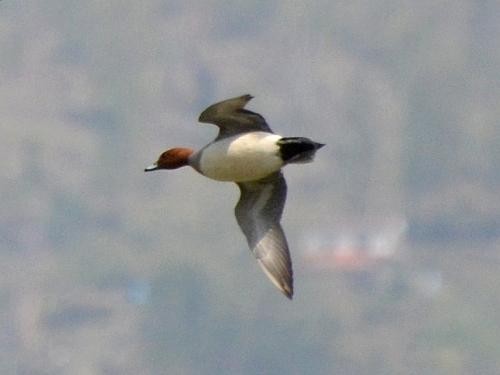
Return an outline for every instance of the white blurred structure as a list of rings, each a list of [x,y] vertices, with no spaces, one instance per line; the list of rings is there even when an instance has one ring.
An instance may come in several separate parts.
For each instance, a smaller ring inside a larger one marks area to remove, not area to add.
[[[314,271],[322,271],[339,269],[346,271],[354,271],[367,270],[376,264],[393,258],[400,250],[407,231],[407,223],[406,218],[399,218],[386,220],[378,224],[363,225],[358,228],[347,228],[337,233],[312,235],[307,239],[302,256],[309,270]]]

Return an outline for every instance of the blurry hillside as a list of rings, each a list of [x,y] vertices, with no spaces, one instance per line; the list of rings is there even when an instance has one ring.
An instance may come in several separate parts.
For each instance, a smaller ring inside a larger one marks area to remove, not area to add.
[[[500,265],[500,46],[499,2],[491,1],[318,1],[314,3],[210,0],[205,2],[165,0],[87,2],[65,1],[5,1],[0,2],[0,200],[2,211],[0,218],[0,373],[5,374],[214,374],[332,374],[435,374],[500,373],[499,312]],[[275,132],[286,135],[303,135],[327,144],[313,164],[286,167],[289,195],[283,222],[292,249],[296,278],[296,299],[291,303],[274,290],[251,257],[232,213],[239,193],[234,186],[207,180],[190,169],[146,174],[141,171],[166,148],[178,145],[200,147],[215,137],[216,127],[197,123],[198,113],[212,102],[248,92],[256,96],[248,107],[264,115]],[[309,270],[304,253],[310,245],[333,249],[348,235],[390,228],[395,219],[405,223],[404,237],[386,260],[362,268]]]

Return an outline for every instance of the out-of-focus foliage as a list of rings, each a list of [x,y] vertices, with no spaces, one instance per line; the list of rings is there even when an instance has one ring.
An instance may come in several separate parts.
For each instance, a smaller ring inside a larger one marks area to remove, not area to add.
[[[211,0],[206,2],[167,0],[84,1],[0,1],[0,200],[2,211],[0,218],[0,373],[184,374],[305,374],[500,373],[498,277],[500,233],[500,89],[499,4],[494,1],[349,1],[284,2]],[[296,274],[296,300],[289,302],[273,289],[252,258],[232,215],[238,192],[234,186],[207,180],[190,170],[145,174],[141,171],[165,148],[178,145],[198,147],[213,139],[217,129],[195,123],[201,109],[215,101],[246,92],[256,96],[249,107],[264,115],[276,133],[307,136],[326,144],[313,164],[286,167],[289,195],[283,221],[292,249]],[[362,223],[379,223],[392,216],[404,217],[408,225],[407,240],[393,259],[361,271],[311,272],[300,255],[315,236],[329,239]]]

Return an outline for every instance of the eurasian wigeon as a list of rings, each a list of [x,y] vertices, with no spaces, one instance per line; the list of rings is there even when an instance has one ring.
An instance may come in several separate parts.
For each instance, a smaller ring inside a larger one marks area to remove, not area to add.
[[[290,299],[293,295],[293,274],[291,260],[287,242],[280,221],[286,198],[287,186],[280,168],[290,163],[304,163],[312,161],[316,151],[324,145],[302,137],[283,137],[274,133],[261,115],[243,108],[253,97],[248,94],[211,105],[200,114],[199,121],[205,123],[212,123],[219,127],[219,133],[215,140],[196,152],[189,148],[173,148],[162,153],[157,162],[145,169],[146,172],[161,169],[174,169],[188,165],[205,176],[215,180],[236,182],[242,194],[235,208],[236,219],[247,240],[249,246],[263,270],[276,287]]]

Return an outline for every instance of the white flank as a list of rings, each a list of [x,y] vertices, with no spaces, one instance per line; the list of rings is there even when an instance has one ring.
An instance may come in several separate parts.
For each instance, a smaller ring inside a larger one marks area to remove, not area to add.
[[[278,135],[265,132],[252,132],[231,137],[214,142],[202,150],[200,161],[200,171],[206,176],[215,180],[240,182],[247,181],[254,181],[265,177],[278,170],[284,165],[279,155],[279,148],[276,143],[282,137]]]

